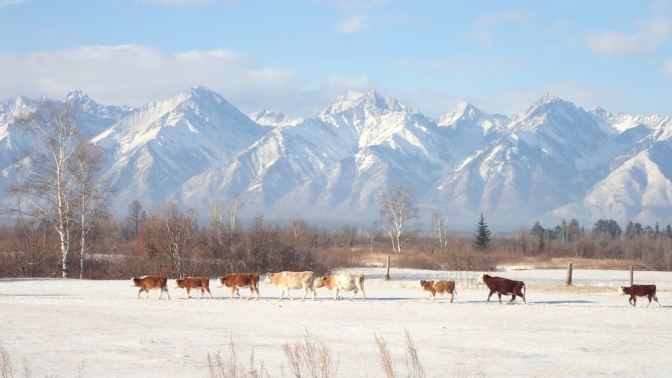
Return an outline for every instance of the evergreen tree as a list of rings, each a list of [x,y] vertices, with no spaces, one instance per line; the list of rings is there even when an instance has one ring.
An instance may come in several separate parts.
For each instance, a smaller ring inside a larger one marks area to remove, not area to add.
[[[538,253],[542,253],[545,249],[546,244],[545,241],[544,233],[540,233],[539,235],[538,248]]]
[[[489,249],[490,237],[490,232],[488,229],[487,223],[485,222],[483,214],[481,214],[477,225],[477,230],[475,236],[474,234],[475,239],[474,243],[476,248],[481,251],[486,251]]]

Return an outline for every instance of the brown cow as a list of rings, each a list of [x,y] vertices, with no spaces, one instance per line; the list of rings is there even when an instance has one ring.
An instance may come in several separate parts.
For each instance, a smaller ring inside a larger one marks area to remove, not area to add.
[[[230,298],[232,301],[234,292],[238,295],[238,296],[242,301],[242,298],[239,293],[239,289],[242,288],[250,287],[250,292],[246,300],[249,300],[253,292],[256,295],[255,300],[258,300],[259,291],[258,287],[259,279],[259,275],[251,273],[249,274],[236,273],[223,277],[218,277],[218,287],[225,286],[231,288],[231,296]]]
[[[656,285],[633,285],[629,287],[620,286],[618,291],[620,295],[630,295],[629,299],[629,303],[634,307],[636,307],[636,297],[648,297],[648,301],[647,308],[650,304],[652,299],[656,301],[659,307],[661,306],[656,295]]]
[[[512,295],[511,300],[506,304],[511,304],[516,298],[516,296],[520,296],[526,305],[525,292],[525,284],[521,281],[516,281],[499,277],[492,277],[486,274],[481,274],[478,280],[478,283],[483,283],[491,290],[485,303],[489,303],[489,298],[496,292],[498,295],[500,305],[501,303],[501,295]]]
[[[455,289],[455,282],[452,280],[441,280],[437,281],[431,280],[427,281],[423,280],[419,280],[417,287],[425,290],[433,303],[435,300],[435,294],[438,293],[442,295],[447,292],[450,296],[450,303],[452,303],[454,297],[457,293]]]
[[[189,293],[192,288],[196,290],[200,289],[201,293],[199,297],[200,300],[206,291],[209,295],[212,301],[212,296],[209,287],[209,277],[186,277],[182,279],[176,279],[174,284],[174,288],[184,288],[186,292],[186,299],[191,298]]]
[[[139,300],[141,292],[146,291],[146,299],[148,296],[149,290],[154,289],[159,289],[160,291],[159,295],[157,299],[161,298],[163,292],[165,291],[170,300],[170,296],[168,292],[167,281],[167,276],[143,276],[138,278],[136,277],[131,278],[130,283],[130,287],[139,287],[138,298]]]

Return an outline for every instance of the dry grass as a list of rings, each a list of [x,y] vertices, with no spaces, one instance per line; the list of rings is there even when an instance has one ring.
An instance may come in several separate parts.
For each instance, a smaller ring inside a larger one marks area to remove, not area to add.
[[[0,378],[15,378],[15,372],[11,358],[7,350],[0,344]],[[25,378],[29,378],[33,377],[28,360],[22,356],[21,377]],[[86,356],[78,367],[76,378],[84,378],[84,371],[86,367]],[[44,378],[58,378],[58,375],[49,375]]]
[[[339,361],[338,354],[334,360],[330,346],[321,340],[317,340],[305,329],[304,339],[291,344],[285,343],[283,347],[284,352],[289,362],[289,368],[294,377],[299,378],[303,377],[318,378],[332,378],[337,376]]]
[[[262,362],[257,366],[253,349],[250,355],[249,366],[245,367],[239,360],[238,353],[232,338],[226,353],[223,357],[219,350],[212,354],[209,351],[207,357],[209,372],[208,378],[262,378],[268,375]]]

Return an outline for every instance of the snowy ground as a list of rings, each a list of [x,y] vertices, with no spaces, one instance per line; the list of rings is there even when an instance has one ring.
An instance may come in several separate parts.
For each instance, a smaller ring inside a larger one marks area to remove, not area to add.
[[[396,359],[397,371],[404,377],[403,346],[404,329],[409,331],[428,377],[453,377],[454,366],[465,362],[472,373],[481,372],[490,377],[672,377],[672,272],[635,272],[635,283],[656,283],[662,307],[643,308],[647,300],[639,298],[638,308],[630,308],[626,297],[617,295],[615,287],[628,282],[629,271],[574,270],[574,284],[590,288],[580,293],[563,290],[565,270],[510,270],[496,275],[525,281],[528,286],[528,307],[519,300],[512,306],[498,306],[496,296],[486,305],[486,288],[467,283],[474,275],[455,276],[448,273],[416,270],[392,270],[393,281],[382,281],[382,268],[356,269],[366,275],[367,300],[333,302],[325,288],[319,289],[316,302],[277,302],[278,289],[261,283],[261,296],[258,302],[229,301],[227,288],[217,289],[215,280],[210,281],[215,300],[184,300],[184,292],[170,287],[171,301],[155,299],[159,292],[151,291],[149,300],[136,300],[137,289],[130,287],[128,281],[92,281],[39,279],[21,280],[0,280],[0,341],[13,358],[15,367],[19,367],[22,355],[30,362],[35,377],[56,374],[62,377],[75,376],[79,365],[86,358],[85,377],[204,377],[207,373],[207,353],[226,349],[232,336],[243,361],[254,348],[257,361],[263,360],[271,376],[279,376],[279,366],[288,366],[281,345],[302,339],[305,328],[315,337],[328,343],[339,358],[339,377],[383,377],[374,346],[374,332],[384,337]],[[441,295],[433,305],[415,285],[419,279],[454,278],[458,283],[458,293],[452,305]]]

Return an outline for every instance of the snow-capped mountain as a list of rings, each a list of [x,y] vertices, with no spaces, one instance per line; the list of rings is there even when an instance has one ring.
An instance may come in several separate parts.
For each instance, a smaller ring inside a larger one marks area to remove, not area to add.
[[[117,206],[122,209],[136,198],[148,206],[163,203],[170,193],[189,179],[207,170],[225,163],[241,151],[261,138],[268,130],[255,123],[219,95],[202,86],[196,86],[173,98],[148,104],[135,110],[93,138],[94,142],[105,149],[108,163],[105,172],[117,189]]]
[[[437,208],[452,219],[453,224],[472,224],[481,212],[495,225],[508,224],[509,229],[539,221],[559,222],[560,218],[576,218],[584,223],[607,217],[622,222],[630,221],[672,223],[672,131],[672,119],[666,116],[617,114],[595,107],[587,111],[548,93],[512,117],[486,113],[465,102],[434,119],[374,91],[366,93],[349,92],[338,97],[313,118],[295,119],[277,111],[262,111],[246,116],[216,93],[198,85],[173,98],[136,108],[100,106],[82,92],[73,92],[64,99],[81,108],[84,131],[107,152],[104,174],[111,178],[117,190],[114,212],[122,218],[129,203],[138,198],[146,208],[171,200],[206,214],[214,199],[225,201],[236,192],[245,203],[242,216],[261,212],[269,216],[337,219],[362,225],[378,217],[377,195],[381,189],[402,184],[415,192],[414,200],[426,213]],[[31,142],[9,125],[14,116],[34,106],[35,101],[21,97],[0,103],[0,162],[5,183],[12,176],[7,173],[12,160],[21,156],[19,151]]]

